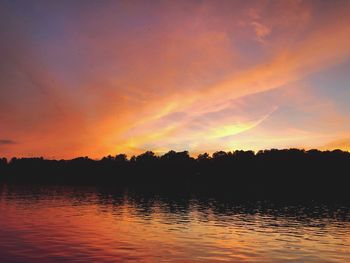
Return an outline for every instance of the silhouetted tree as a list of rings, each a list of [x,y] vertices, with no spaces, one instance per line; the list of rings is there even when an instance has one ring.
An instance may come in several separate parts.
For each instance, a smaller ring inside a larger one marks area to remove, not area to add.
[[[126,162],[129,161],[127,159],[127,155],[125,154],[119,154],[115,156],[115,161],[119,162],[123,162],[121,163]]]
[[[128,160],[126,154],[119,154],[114,157],[110,155],[98,161],[85,157],[80,157],[70,160],[46,160],[42,158],[12,158],[9,162],[4,158],[0,158],[0,180],[11,182],[35,182],[58,183],[125,185],[135,187],[151,189],[156,187],[163,190],[172,191],[184,190],[195,193],[202,193],[219,195],[229,195],[242,198],[277,198],[324,199],[350,199],[347,188],[350,182],[350,176],[347,172],[350,162],[350,153],[337,150],[333,151],[305,150],[294,149],[282,150],[273,149],[256,152],[251,151],[235,151],[231,152],[217,151],[211,157],[208,153],[201,154],[195,159],[191,157],[187,151],[180,152],[170,151],[161,156],[156,156],[151,150],[137,156],[133,156]]]
[[[199,162],[208,161],[210,159],[210,155],[207,153],[202,153],[204,154],[199,154],[197,158],[197,159]]]

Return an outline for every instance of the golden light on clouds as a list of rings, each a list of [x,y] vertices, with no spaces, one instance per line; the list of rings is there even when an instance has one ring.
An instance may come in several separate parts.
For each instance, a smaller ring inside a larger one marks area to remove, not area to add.
[[[17,2],[6,4],[0,13],[2,22],[0,28],[0,53],[3,60],[0,66],[1,95],[0,100],[0,156],[42,156],[60,158],[69,158],[80,155],[95,157],[122,152],[137,154],[146,150],[154,150],[160,153],[173,149],[199,152],[221,150],[302,147],[332,148],[332,142],[342,141],[350,129],[349,108],[346,103],[350,98],[348,90],[350,45],[350,7],[348,1],[249,1],[192,2],[188,1],[164,2],[157,4],[140,2],[70,3],[64,1],[55,3],[39,2],[36,7],[17,8]]]

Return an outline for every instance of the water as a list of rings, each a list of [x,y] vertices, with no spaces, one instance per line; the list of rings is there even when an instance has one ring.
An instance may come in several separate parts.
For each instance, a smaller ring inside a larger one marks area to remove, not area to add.
[[[350,262],[350,209],[346,206],[337,205],[329,206],[316,204],[302,205],[274,205],[264,202],[246,203],[197,197],[167,197],[163,195],[140,194],[124,191],[107,191],[94,188],[28,186],[17,186],[1,185],[0,190],[0,262],[122,262],[126,261],[149,262]]]

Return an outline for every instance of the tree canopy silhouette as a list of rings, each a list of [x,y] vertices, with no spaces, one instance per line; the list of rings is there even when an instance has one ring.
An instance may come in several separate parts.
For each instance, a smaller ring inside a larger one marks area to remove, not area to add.
[[[144,189],[161,189],[165,191],[183,191],[228,195],[246,198],[287,198],[291,197],[304,199],[308,198],[343,199],[349,200],[348,188],[350,180],[349,171],[350,153],[338,150],[328,151],[291,149],[279,150],[274,149],[260,151],[256,153],[252,151],[234,151],[230,152],[220,151],[215,152],[211,156],[207,153],[199,154],[197,158],[191,157],[187,151],[180,152],[170,151],[161,156],[157,156],[151,151],[129,158],[124,154],[104,157],[100,160],[94,160],[87,157],[80,157],[69,160],[47,160],[41,157],[37,158],[13,158],[9,161],[4,158],[0,158],[0,180],[6,182],[45,183],[103,184],[143,188]]]

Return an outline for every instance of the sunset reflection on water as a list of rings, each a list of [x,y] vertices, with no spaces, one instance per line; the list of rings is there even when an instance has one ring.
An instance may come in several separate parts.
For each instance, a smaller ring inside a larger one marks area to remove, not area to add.
[[[132,261],[152,262],[167,261],[187,262],[191,261],[212,262],[226,261],[231,262],[350,262],[350,232],[349,210],[346,206],[336,205],[329,206],[314,204],[306,206],[298,205],[278,206],[262,202],[246,203],[197,197],[166,197],[161,195],[139,194],[125,191],[121,192],[104,191],[94,188],[27,186],[10,186],[2,185],[0,189],[0,262],[109,262]]]

